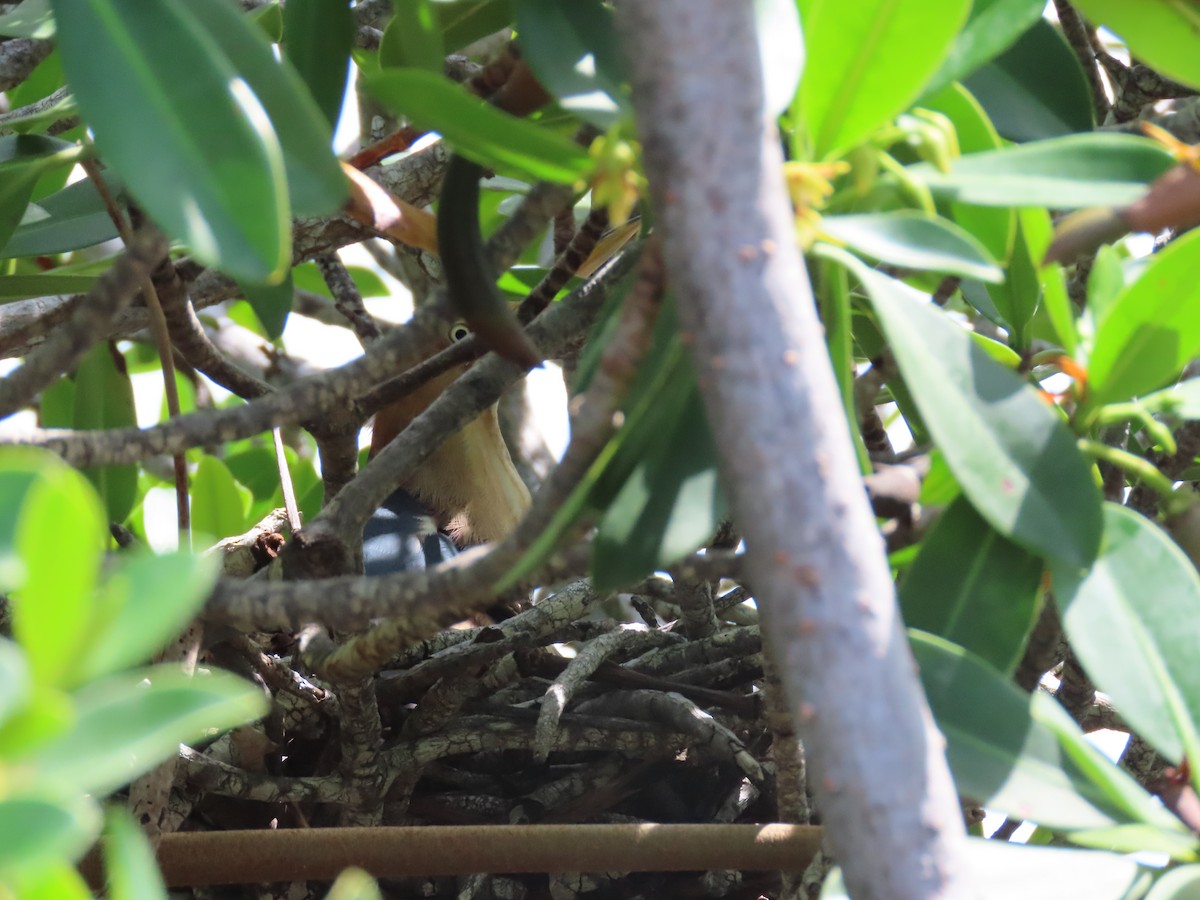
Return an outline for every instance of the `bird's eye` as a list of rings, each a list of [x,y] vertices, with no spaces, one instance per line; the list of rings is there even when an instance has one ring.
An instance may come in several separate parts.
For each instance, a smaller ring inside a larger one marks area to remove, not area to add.
[[[451,343],[457,343],[471,336],[472,332],[466,323],[462,322],[457,322],[449,329],[448,336]]]

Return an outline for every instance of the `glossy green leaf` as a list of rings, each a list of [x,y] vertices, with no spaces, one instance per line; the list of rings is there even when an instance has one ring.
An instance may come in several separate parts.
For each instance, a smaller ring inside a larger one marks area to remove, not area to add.
[[[23,219],[39,177],[49,169],[72,165],[80,156],[80,150],[76,145],[54,138],[32,134],[21,134],[0,137],[0,245],[6,244]]]
[[[198,613],[218,574],[215,558],[178,552],[160,555],[142,554],[127,559],[107,577],[99,592],[97,617],[89,644],[81,654],[73,674],[75,683],[81,683],[146,661],[181,633]]]
[[[959,497],[937,520],[932,532],[922,541],[921,548],[898,593],[905,624],[942,637],[970,651],[1003,672],[1012,672],[1021,657],[1027,635],[1038,614],[1038,598],[1043,566],[1040,560],[996,532],[978,515],[965,498]]]
[[[1135,4],[1114,0],[1079,0],[1077,6],[1093,24],[1106,26],[1126,42],[1132,55],[1162,74],[1200,90],[1200,59],[1197,55],[1198,41],[1197,35],[1200,31],[1200,8],[1195,3],[1177,0],[1140,0]]]
[[[992,206],[1042,206],[1059,209],[1096,206],[1125,206],[1145,193],[1146,186],[1174,164],[1173,156],[1160,144],[1146,138],[1122,134],[1096,133],[1063,137],[996,151],[970,154],[952,162],[951,171],[944,174],[925,162],[909,167],[937,196],[969,203]]]
[[[294,284],[290,271],[282,282],[274,285],[262,284],[245,284],[241,285],[244,296],[256,315],[266,337],[271,340],[277,339],[283,334],[294,300]]]
[[[194,13],[202,7],[215,7],[221,0],[163,0],[149,5],[136,0],[90,0],[86,2],[56,1],[57,38],[70,84],[105,161],[122,176],[130,192],[167,232],[188,244],[199,259],[253,282],[268,282],[281,278],[290,262],[290,219],[280,145],[259,99]],[[229,7],[238,28],[249,30],[254,27]]]
[[[444,2],[437,0],[435,7],[442,30],[445,53],[453,53],[474,42],[512,24],[514,15],[511,0],[483,0],[479,2]]]
[[[946,59],[926,88],[927,94],[933,94],[955,81],[959,81],[1007,49],[1028,29],[1041,19],[1045,6],[1042,0],[974,0],[968,21],[955,38]]]
[[[1053,585],[1064,628],[1075,653],[1097,687],[1110,696],[1124,718],[1138,734],[1173,763],[1200,748],[1200,672],[1195,665],[1194,649],[1200,637],[1200,577],[1186,555],[1159,527],[1133,511],[1107,503],[1102,551],[1089,571],[1059,564],[1053,567]]]
[[[960,794],[1013,816],[1065,831],[1105,828],[1124,823],[1146,823],[1164,832],[1167,840],[1187,837],[1186,828],[1135,781],[1096,750],[1057,702],[1044,693],[1027,694],[977,657],[936,636],[910,630],[909,639],[934,716],[947,742],[947,757]]]
[[[842,216],[828,216],[821,219],[822,230],[862,255],[907,269],[926,270],[995,282],[1003,279],[1003,272],[984,247],[970,235],[949,221],[925,215],[915,210],[897,210],[889,212]]]
[[[221,460],[207,455],[201,459],[192,481],[191,490],[192,527],[197,532],[218,539],[241,533],[245,529],[250,496],[250,492],[238,486],[229,470]]]
[[[593,569],[597,590],[603,591],[626,585],[666,567],[699,548],[714,535],[727,513],[717,470],[717,452],[694,377],[676,376],[676,383],[682,385],[661,400],[655,416],[657,428],[652,441],[599,522],[594,544]]]
[[[34,797],[9,796],[0,801],[0,885],[22,872],[31,872],[58,859],[78,859],[95,838],[100,826],[100,813],[91,801],[80,798],[69,803]]]
[[[16,299],[85,293],[90,289],[97,279],[95,275],[64,275],[56,274],[52,271],[43,275],[24,275],[0,276],[0,302]]]
[[[1039,556],[1084,566],[1096,556],[1101,532],[1100,496],[1088,466],[1064,422],[1022,378],[990,359],[964,332],[913,289],[868,267],[842,251],[820,251],[848,266],[866,287],[896,360],[924,421],[972,504],[997,531]]]
[[[1017,228],[1011,254],[1007,263],[1006,276],[1001,284],[989,287],[988,292],[994,306],[1001,316],[1003,326],[1009,330],[1014,346],[1020,349],[1026,349],[1030,340],[1026,328],[1037,309],[1042,294],[1040,265],[1053,232],[1048,212],[1037,207],[1020,210],[1017,214]]]
[[[177,752],[178,745],[256,719],[267,712],[267,702],[255,686],[218,670],[189,678],[176,666],[164,665],[116,675],[90,683],[75,693],[79,717],[70,731],[22,762],[32,767],[33,774],[62,790],[86,791],[96,795],[104,795],[138,777]]]
[[[0,694],[0,724],[4,723],[19,709],[23,706],[28,698],[31,687],[30,673],[23,654],[16,644],[4,637],[0,636],[0,684],[4,685],[4,690]]]
[[[132,384],[121,355],[114,345],[100,343],[86,354],[81,362],[75,381],[74,428],[81,430],[99,430],[138,426]],[[128,516],[137,497],[137,465],[90,467],[83,471],[96,488],[105,507],[108,521],[122,523]]]
[[[283,54],[303,80],[316,104],[331,129],[336,129],[344,98],[355,27],[349,4],[343,0],[289,0],[283,11]],[[405,9],[412,4],[402,3],[398,6]]]
[[[955,84],[921,100],[922,107],[945,115],[953,123],[961,154],[970,154],[999,149],[1003,144],[979,102],[962,86]],[[993,258],[1003,261],[1008,260],[1014,239],[1016,215],[1012,209],[975,206],[971,204],[954,202],[949,205],[953,219],[985,246]]]
[[[107,810],[103,844],[105,871],[109,895],[116,900],[167,900],[167,892],[152,848],[147,838],[126,809],[113,805]]]
[[[103,201],[90,180],[84,179],[40,200],[31,208],[32,212],[15,230],[0,254],[6,257],[18,257],[55,254],[98,244],[117,238],[118,232],[106,210]],[[119,195],[124,185],[115,174],[105,172],[110,190]]]
[[[1128,892],[1140,874],[1135,860],[1119,854],[1060,847],[1038,847],[1004,841],[969,838],[961,850],[966,873],[966,882],[979,900],[1064,900],[1068,898],[1086,898],[1090,900],[1127,900],[1135,895]],[[819,900],[850,900],[839,869],[835,869],[823,885]]]
[[[410,0],[393,7],[393,16],[384,30],[379,46],[379,65],[384,68],[414,67],[438,74],[443,73],[445,53],[442,38],[442,29],[431,0]]]
[[[54,38],[55,28],[50,0],[24,0],[15,7],[0,17],[0,35],[8,37],[47,40]]]
[[[421,125],[439,132],[454,145],[455,150],[481,164],[511,167],[532,178],[571,183],[582,177],[591,165],[587,152],[568,138],[494,109],[467,94],[444,77],[417,70],[389,70],[363,79],[366,89],[393,110],[408,116]]]
[[[26,651],[35,681],[49,685],[59,684],[68,677],[80,649],[89,634],[92,598],[107,537],[104,513],[93,488],[81,474],[67,467],[46,465],[25,494],[16,535],[16,547],[25,565],[26,576],[13,607],[13,633]]]
[[[280,63],[259,29],[254,27],[231,5],[220,0],[189,0],[188,11],[207,34],[228,56],[238,73],[249,86],[269,118],[268,128],[273,129],[281,146],[292,213],[301,216],[329,215],[337,211],[348,196],[348,183],[332,150],[332,126],[302,78],[287,59]],[[336,57],[343,47],[341,80],[335,85],[339,110],[347,71],[350,35],[332,30],[319,38],[326,43],[322,51]],[[325,8],[343,5],[341,0],[310,0]],[[322,90],[331,91],[335,87],[325,83]],[[323,92],[320,99],[332,103]],[[326,10],[333,19],[337,15]]]
[[[515,0],[518,39],[524,56],[538,79],[555,97],[562,107],[602,129],[607,129],[623,116],[631,116],[623,86],[625,79],[611,9],[598,0],[580,0],[570,3],[560,3],[555,0]]]
[[[1200,317],[1194,304],[1200,304],[1200,285],[1195,276],[1197,262],[1200,258],[1200,232],[1194,231],[1180,237],[1154,256],[1138,278],[1121,292],[1099,323],[1092,352],[1088,361],[1089,401],[1097,405],[1125,399],[1154,390],[1178,375],[1185,365],[1200,352]]]
[[[805,45],[805,70],[795,108],[799,122],[807,133],[815,157],[823,158],[851,148],[910,104],[942,62],[971,5],[969,0],[932,0],[919,4],[894,2],[890,0],[864,0],[851,4],[826,0],[799,0]]]
[[[1145,895],[1145,900],[1194,900],[1200,896],[1200,865],[1188,865],[1165,872],[1157,879],[1149,893]]]
[[[1037,22],[1009,49],[966,79],[966,86],[987,111],[997,129],[1005,138],[1019,142],[1045,139],[1091,130],[1095,125],[1093,102],[1089,86],[1078,59],[1058,30],[1046,21]]]

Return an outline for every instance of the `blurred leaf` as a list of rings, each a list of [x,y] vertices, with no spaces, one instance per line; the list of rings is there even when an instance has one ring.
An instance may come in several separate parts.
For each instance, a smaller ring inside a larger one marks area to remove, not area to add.
[[[912,288],[871,269],[844,252],[825,247],[819,252],[847,266],[866,287],[904,379],[911,390],[925,423],[972,504],[995,529],[1034,554],[1084,567],[1096,556],[1101,532],[1100,497],[1089,468],[1064,422],[1022,378],[990,359],[965,333]]]
[[[66,187],[54,194],[41,200],[33,208],[38,215],[26,219],[13,233],[1,252],[5,258],[55,254],[98,244],[116,238],[118,233],[96,188],[88,178]],[[114,173],[106,172],[105,176],[110,189],[118,195],[123,189],[123,184]]]
[[[1087,306],[1095,321],[1101,321],[1109,312],[1113,304],[1126,284],[1124,266],[1119,252],[1111,245],[1105,244],[1098,249],[1087,277]]]
[[[1200,29],[1200,10],[1195,4],[1170,0],[1142,0],[1134,5],[1117,0],[1080,0],[1076,5],[1092,24],[1106,26],[1126,42],[1131,54],[1160,73],[1194,88],[1200,89],[1200,60],[1197,56],[1197,33]]]
[[[7,721],[13,714],[23,706],[28,698],[31,687],[30,673],[23,654],[18,646],[3,636],[0,636],[0,684],[4,684],[4,691],[0,692],[0,725]]]
[[[91,640],[78,659],[73,682],[81,683],[148,660],[182,632],[198,613],[218,575],[215,558],[176,552],[159,555],[144,553],[127,558],[107,578],[101,588],[97,606],[107,613],[103,620],[95,621]]]
[[[513,20],[511,0],[484,0],[480,2],[442,2],[435,3],[435,9],[443,33],[444,49],[447,54],[459,51],[466,46],[511,24]]]
[[[10,796],[0,800],[0,885],[24,871],[31,873],[60,859],[77,859],[95,839],[100,827],[99,812],[91,801],[81,797],[70,802],[53,802],[47,798]]]
[[[1038,616],[1038,597],[1043,567],[1041,561],[990,528],[964,497],[959,497],[937,520],[932,532],[922,541],[921,548],[899,591],[899,602],[906,625],[943,637],[975,654],[1002,672],[1011,673],[1021,658],[1027,634]]]
[[[611,9],[598,0],[576,0],[570,3],[560,3],[555,0],[515,0],[518,39],[524,56],[541,84],[556,97],[563,108],[602,129],[607,129],[623,116],[632,116],[622,84],[626,81]],[[793,0],[786,0],[789,6],[794,10]]]
[[[199,259],[252,282],[269,282],[281,278],[290,262],[290,221],[281,148],[262,105],[232,62],[195,16],[201,8],[215,9],[220,0],[163,0],[149,5],[136,0],[95,0],[86,4],[56,0],[57,36],[69,82],[105,161],[118,172],[150,216],[172,235],[186,242]],[[236,26],[266,44],[254,26],[228,7]]]
[[[963,846],[963,862],[967,874],[966,879],[980,900],[1060,900],[1085,897],[1089,900],[1127,900],[1135,895],[1128,891],[1138,877],[1139,870],[1135,860],[1118,854],[1062,847],[1038,847],[998,840],[968,839]],[[849,900],[839,868],[834,870],[823,885],[819,900]]]
[[[485,105],[440,75],[417,70],[389,70],[363,79],[365,88],[388,107],[411,118],[423,126],[439,132],[454,145],[456,151],[480,164],[512,167],[531,178],[570,183],[584,176],[591,164],[588,153],[568,138]]]
[[[945,57],[970,8],[970,0],[932,0],[919,4],[891,2],[887,0],[863,0],[852,4],[812,0],[798,0],[805,42],[805,70],[794,110],[811,143],[814,157],[821,159],[849,149],[911,104]]]
[[[53,39],[55,32],[55,25],[50,0],[24,0],[15,7],[0,17],[0,34],[7,37],[46,40]]]
[[[360,293],[364,298],[387,297],[392,293],[377,271],[363,266],[348,265],[346,267]],[[295,289],[309,291],[332,299],[332,295],[328,288],[315,263],[310,261],[293,268],[292,275]]]
[[[128,811],[122,807],[112,806],[107,811],[103,845],[104,865],[109,896],[116,900],[166,900],[167,892],[151,845]]]
[[[94,275],[59,275],[52,271],[42,275],[24,275],[0,276],[0,302],[16,299],[83,293],[87,292],[98,279]]]
[[[1095,124],[1091,91],[1077,57],[1058,30],[1045,20],[1039,20],[1009,49],[966,79],[966,85],[986,110],[1001,135],[1016,142],[1039,140],[1092,130]]]
[[[1121,291],[1099,323],[1093,348],[1088,361],[1088,402],[1097,405],[1122,400],[1154,390],[1175,377],[1192,358],[1200,354],[1200,317],[1196,312],[1200,297],[1200,287],[1194,275],[1200,254],[1200,231],[1193,231],[1178,238],[1154,256],[1139,277]]]
[[[1190,865],[1163,872],[1157,879],[1149,893],[1145,895],[1145,900],[1194,900],[1200,896],[1200,865]]]
[[[805,47],[796,0],[754,0],[757,35],[762,68],[763,109],[772,117],[781,115],[787,111],[795,97],[804,67]]]
[[[270,0],[262,5],[245,11],[246,18],[255,24],[267,37],[271,43],[279,43],[283,38],[284,27],[283,22],[283,13],[280,7],[279,0]]]
[[[97,345],[84,356],[75,379],[74,428],[82,430],[99,430],[137,426],[133,388],[122,357],[114,344],[102,343]],[[87,468],[84,473],[96,488],[105,507],[108,521],[121,523],[127,518],[136,500],[137,488],[137,464]]]
[[[74,710],[68,695],[57,688],[36,684],[28,697],[28,702],[0,726],[0,757],[9,758],[34,752],[43,744],[64,733],[74,721]]]
[[[439,75],[443,73],[445,54],[442,38],[442,29],[431,0],[411,0],[393,6],[393,14],[381,37],[379,51],[379,65],[385,69],[411,67],[428,71]]]
[[[380,900],[382,895],[376,882],[369,873],[357,868],[347,868],[341,872],[331,887],[326,900]]]
[[[958,33],[944,62],[926,88],[927,94],[932,94],[965,77],[1009,47],[1028,29],[1041,20],[1045,5],[1044,0],[974,0],[967,23]]]
[[[76,162],[83,154],[77,145],[54,138],[33,134],[20,134],[0,137],[0,246],[6,245],[22,220],[33,194],[34,188],[42,174],[53,168],[68,167]]]
[[[215,671],[193,677],[183,674],[178,667],[170,664],[122,673],[80,687],[75,696],[79,717],[71,730],[21,763],[31,766],[34,776],[65,791],[84,791],[97,795],[106,794],[142,775],[178,752],[178,745],[256,719],[268,710],[260,689],[225,672]]]
[[[93,900],[93,896],[82,876],[72,864],[61,859],[39,867],[37,871],[19,879],[17,890],[22,900]]]
[[[316,104],[331,129],[336,129],[344,98],[349,68],[349,57],[355,31],[354,19],[348,3],[343,0],[289,0],[283,11],[283,53],[303,80]],[[407,8],[411,3],[400,3],[399,8]]]
[[[1174,164],[1174,159],[1161,144],[1138,136],[1107,133],[1093,133],[1063,137],[996,151],[969,154],[953,161],[950,173],[942,173],[925,162],[908,167],[937,195],[963,202],[994,206],[1042,206],[1060,209],[1097,206],[1123,206],[1143,196],[1146,186]]]
[[[683,361],[687,369],[674,376],[670,390],[659,398],[655,412],[655,431],[647,447],[600,520],[594,543],[593,570],[597,590],[603,591],[627,585],[668,566],[702,546],[714,535],[727,512],[717,471],[717,452],[689,362]]]
[[[895,210],[887,212],[857,215],[823,217],[821,221],[822,230],[862,255],[907,269],[928,270],[986,281],[1002,281],[1003,273],[984,247],[970,235],[949,221],[931,217],[914,210]]]
[[[1154,414],[1190,420],[1200,418],[1200,378],[1190,378],[1174,386],[1158,391],[1141,398],[1140,404]]]
[[[34,678],[39,684],[58,685],[67,677],[90,630],[92,594],[108,536],[103,510],[93,488],[81,474],[65,466],[45,465],[29,488],[21,508],[15,543],[27,574],[13,605],[13,633],[25,649]]]
[[[1053,585],[1064,628],[1073,649],[1096,687],[1108,694],[1131,728],[1175,765],[1184,757],[1197,758],[1200,747],[1200,672],[1194,664],[1194,649],[1200,637],[1200,577],[1186,555],[1160,528],[1132,510],[1106,503],[1104,539],[1100,555],[1086,572],[1064,564],[1053,567]]]
[[[1091,745],[1066,712],[1046,693],[1027,694],[978,658],[943,639],[910,630],[909,639],[934,716],[947,742],[947,756],[959,793],[993,809],[1058,830],[1097,829],[1128,822],[1150,824],[1166,833],[1165,840],[1189,840],[1186,828],[1153,797]]]
[[[257,317],[268,340],[275,340],[282,336],[294,301],[294,285],[290,271],[281,283],[274,285],[245,283],[241,285],[243,295]]]
[[[241,533],[245,529],[250,493],[237,484],[229,470],[221,460],[207,455],[201,459],[192,481],[191,491],[192,525],[194,531],[218,539]]]

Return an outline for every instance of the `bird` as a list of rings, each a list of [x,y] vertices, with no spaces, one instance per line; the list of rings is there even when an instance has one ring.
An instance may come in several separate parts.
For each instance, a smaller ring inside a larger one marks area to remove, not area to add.
[[[449,559],[465,546],[502,540],[513,530],[530,505],[530,493],[516,470],[500,430],[496,405],[492,405],[443,443],[431,456],[409,473],[398,488],[370,518],[364,527],[363,546],[364,572],[370,576],[425,569]],[[369,456],[373,458],[470,366],[466,364],[433,379],[379,412],[375,419]],[[465,322],[456,322],[448,329],[443,347],[462,340],[472,334]]]

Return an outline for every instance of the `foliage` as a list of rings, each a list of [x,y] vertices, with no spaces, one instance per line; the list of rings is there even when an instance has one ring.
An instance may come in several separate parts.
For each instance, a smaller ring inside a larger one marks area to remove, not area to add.
[[[880,409],[931,465],[923,501],[891,522],[904,543],[892,547],[902,613],[958,787],[964,797],[1090,850],[975,846],[999,897],[1091,884],[1089,896],[1184,898],[1197,882],[1197,837],[1151,789],[1100,755],[1080,727],[1090,711],[1013,682],[1042,611],[1052,599],[1073,657],[1114,706],[1118,724],[1162,755],[1189,796],[1200,784],[1200,686],[1193,659],[1200,626],[1200,580],[1195,559],[1163,529],[1189,515],[1200,402],[1188,366],[1200,354],[1199,235],[1182,232],[1150,255],[1118,241],[1075,268],[1045,262],[1059,212],[1090,207],[1126,208],[1180,162],[1170,146],[1141,134],[1099,129],[1087,73],[1059,28],[1028,0],[899,3],[763,0],[755,4],[763,51],[763,106],[776,115],[789,156],[786,177],[861,468],[907,463],[887,438],[869,443],[862,425]],[[614,183],[637,192],[636,133],[612,10],[600,1],[397,2],[373,48],[354,44],[355,18],[367,4],[291,1],[245,14],[225,0],[26,1],[0,17],[0,34],[56,39],[56,52],[19,88],[0,141],[0,303],[93,289],[118,258],[104,248],[118,235],[94,179],[64,184],[75,163],[103,161],[106,189],[158,225],[195,264],[236,280],[241,303],[223,315],[279,348],[297,290],[331,296],[307,260],[347,243],[300,247],[293,219],[334,219],[348,191],[330,143],[349,69],[376,108],[442,135],[454,150],[500,174],[481,215],[495,226],[536,180],[570,185],[578,199],[613,184],[597,160],[627,159]],[[209,595],[215,574],[207,560],[183,553],[105,561],[106,522],[124,523],[144,539],[143,501],[160,470],[128,463],[76,471],[39,454],[0,456],[0,592],[11,592],[14,640],[0,643],[0,876],[21,890],[85,891],[71,867],[103,826],[99,799],[190,740],[262,714],[253,692],[218,673],[188,681],[163,668],[135,668],[184,625]],[[602,591],[631,586],[704,548],[728,514],[702,395],[668,300],[643,364],[618,402],[620,427],[606,438],[540,533],[496,581],[505,590],[533,576],[584,528],[593,528],[592,581]],[[272,452],[260,434],[189,452],[194,528],[216,538],[240,533],[284,502]],[[136,423],[130,375],[159,365],[147,345],[102,342],[39,393],[42,427],[112,430]],[[1200,88],[1198,14],[1185,3],[1076,3],[1163,76]],[[556,102],[521,120],[481,103],[442,73],[445,55],[514,23],[524,58]],[[149,877],[150,861],[125,817],[108,813],[114,891]],[[631,288],[627,279],[601,312],[578,364],[576,391],[593,384]],[[303,513],[316,517],[324,499],[309,434],[284,451]],[[546,262],[528,251],[501,284],[523,289],[547,273]],[[1173,869],[1141,871],[1123,853],[1165,853]],[[46,133],[76,112],[91,136]],[[351,270],[362,294],[384,293],[377,274]],[[583,124],[602,134],[590,151],[576,140]],[[1183,232],[1200,217],[1193,207],[1175,222]],[[201,403],[188,379],[184,413]],[[67,87],[51,111],[35,103]],[[344,882],[347,897],[370,891]],[[841,896],[835,876],[823,896]]]

